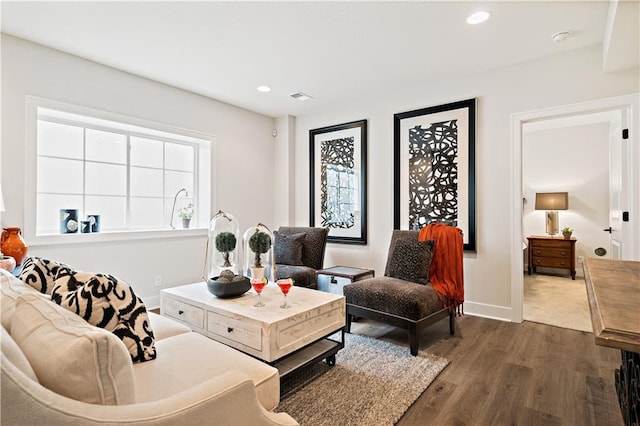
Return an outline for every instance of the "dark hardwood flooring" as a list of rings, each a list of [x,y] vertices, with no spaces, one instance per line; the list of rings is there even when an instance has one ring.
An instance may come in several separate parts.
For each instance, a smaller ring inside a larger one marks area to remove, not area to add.
[[[614,370],[620,366],[620,351],[595,345],[594,334],[529,322],[518,324],[465,315],[456,319],[456,333],[452,337],[448,332],[448,321],[441,321],[421,333],[420,350],[448,358],[450,363],[398,422],[397,426],[453,425],[599,425],[617,426],[623,424],[614,387]],[[408,346],[408,341],[404,330],[367,320],[361,320],[352,325],[352,332],[382,339]]]

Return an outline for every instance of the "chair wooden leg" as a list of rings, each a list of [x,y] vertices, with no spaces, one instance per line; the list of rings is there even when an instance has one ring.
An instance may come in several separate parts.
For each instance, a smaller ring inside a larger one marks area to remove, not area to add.
[[[353,315],[350,315],[348,312],[346,315],[345,331],[346,333],[350,333],[352,318],[353,320]]]
[[[453,308],[449,313],[449,320],[450,334],[453,335],[455,334],[455,321],[454,323],[455,315],[455,311]]]
[[[416,356],[417,356],[418,352],[418,347],[419,345],[416,325],[414,324],[409,324],[408,330],[410,351],[411,355]]]

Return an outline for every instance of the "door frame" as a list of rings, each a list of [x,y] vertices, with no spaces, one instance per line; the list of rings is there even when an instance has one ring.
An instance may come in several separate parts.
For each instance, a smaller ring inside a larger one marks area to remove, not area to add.
[[[519,113],[512,114],[511,119],[512,158],[511,165],[511,204],[512,208],[511,223],[512,236],[511,243],[511,321],[521,323],[523,319],[523,307],[524,291],[523,274],[524,270],[522,208],[523,204],[522,175],[522,159],[523,125],[527,123],[570,116],[617,110],[627,111],[627,127],[629,131],[629,161],[633,164],[628,168],[629,174],[626,179],[631,183],[630,206],[630,213],[631,219],[629,228],[633,244],[629,258],[640,261],[640,226],[638,226],[640,211],[640,156],[639,138],[635,129],[640,129],[640,93],[634,93],[620,96]]]

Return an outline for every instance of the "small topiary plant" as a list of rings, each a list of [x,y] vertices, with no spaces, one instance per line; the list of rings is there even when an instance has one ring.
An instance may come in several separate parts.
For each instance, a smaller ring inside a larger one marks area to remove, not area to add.
[[[271,237],[267,233],[256,230],[254,234],[249,238],[249,246],[251,250],[255,253],[254,267],[262,267],[261,260],[261,254],[266,253],[270,249],[271,245]]]
[[[236,238],[234,234],[230,232],[220,232],[216,237],[215,242],[216,248],[219,252],[223,253],[224,262],[223,267],[230,267],[231,265],[229,260],[229,256],[230,252],[234,250],[236,246]]]

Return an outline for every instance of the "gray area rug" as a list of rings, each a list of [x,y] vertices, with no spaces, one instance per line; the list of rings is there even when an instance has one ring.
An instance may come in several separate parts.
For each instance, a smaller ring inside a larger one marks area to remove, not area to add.
[[[345,347],[336,356],[336,365],[319,377],[283,399],[276,410],[287,412],[303,426],[338,425],[378,426],[395,424],[412,404],[449,363],[448,359],[422,352],[416,357],[410,355],[408,347],[402,347],[380,340],[352,334],[345,334]]]

